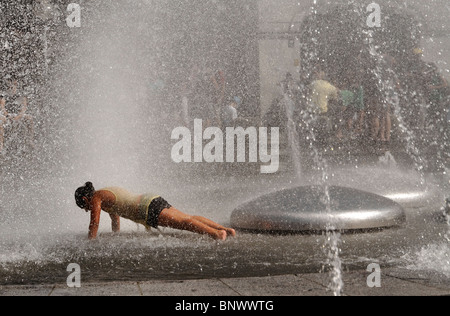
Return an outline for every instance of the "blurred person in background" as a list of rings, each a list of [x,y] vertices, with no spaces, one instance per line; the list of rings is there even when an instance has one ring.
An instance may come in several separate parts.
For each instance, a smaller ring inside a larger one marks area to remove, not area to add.
[[[28,99],[19,92],[19,84],[17,79],[11,78],[8,83],[8,88],[2,95],[0,99],[0,151],[7,151],[17,155],[19,155],[34,147],[34,121],[31,115],[27,114],[28,106]]]
[[[241,97],[235,96],[231,98],[230,98],[222,113],[222,122],[223,128],[230,127],[234,127],[235,123],[239,116],[238,112],[238,108],[242,103]]]

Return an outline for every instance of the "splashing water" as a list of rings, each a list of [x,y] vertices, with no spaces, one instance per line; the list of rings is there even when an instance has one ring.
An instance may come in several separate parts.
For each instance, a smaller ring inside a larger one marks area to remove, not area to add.
[[[444,235],[445,240],[441,243],[435,244],[431,244],[422,248],[412,256],[406,255],[402,258],[410,262],[411,262],[406,268],[413,270],[434,271],[444,275],[448,278],[450,278],[450,249],[449,245],[450,241],[449,234]]]
[[[333,292],[334,296],[341,296],[344,285],[342,278],[342,262],[340,258],[341,233],[337,232],[335,226],[331,223],[332,219],[332,206],[329,188],[329,167],[327,162],[315,144],[317,139],[315,131],[313,127],[317,122],[317,117],[306,112],[303,112],[303,123],[306,127],[305,130],[308,134],[308,139],[310,143],[308,148],[312,154],[315,168],[321,173],[321,179],[320,183],[323,188],[323,195],[322,202],[325,206],[331,222],[326,226],[325,233],[326,239],[322,249],[326,252],[327,260],[326,264],[331,268],[330,274],[331,280],[328,288]],[[300,162],[301,156],[298,131],[294,123],[293,116],[293,111],[290,111],[289,102],[292,102],[286,94],[284,99],[287,117],[288,117],[288,126],[287,126],[289,142],[291,146],[291,151],[294,162],[294,167],[299,180],[302,175],[302,171]]]
[[[397,76],[382,54],[378,52],[377,48],[373,44],[369,44],[371,54],[376,62],[376,68],[374,74],[378,80],[378,86],[385,96],[385,102],[389,102],[397,119],[400,130],[405,136],[406,142],[406,153],[412,158],[414,166],[420,177],[420,184],[426,191],[428,185],[425,175],[425,170],[427,166],[427,162],[422,155],[419,149],[418,143],[419,139],[412,126],[408,126],[401,109],[400,98],[412,93],[402,88],[396,90],[395,83],[398,79]],[[443,235],[443,242],[435,243],[423,247],[412,256],[407,254],[402,257],[412,263],[407,267],[414,270],[436,271],[450,278],[450,215],[444,210],[444,215],[448,225],[448,232]],[[386,165],[392,165],[395,161],[389,152],[385,156],[380,158],[379,163]],[[421,109],[426,105],[420,104]],[[411,92],[415,95],[417,92]]]
[[[389,167],[394,167],[394,169],[397,165],[397,163],[393,155],[388,150],[384,155],[379,158],[379,163],[384,166]]]
[[[331,268],[331,280],[329,285],[329,289],[333,292],[334,296],[341,296],[342,292],[344,288],[344,283],[342,277],[342,262],[340,258],[341,248],[340,249],[341,239],[341,234],[337,232],[332,226],[328,226],[326,234],[327,248],[327,263]]]
[[[395,115],[398,121],[398,125],[401,131],[406,137],[406,152],[413,160],[415,168],[419,173],[422,185],[426,185],[424,170],[426,163],[420,153],[418,145],[417,146],[416,136],[413,130],[409,128],[402,114],[400,103],[400,95],[405,95],[406,92],[402,90],[396,91],[395,85],[394,81],[398,81],[397,76],[391,67],[384,71],[387,62],[374,44],[370,40],[371,34],[367,34],[369,45],[369,52],[376,62],[376,67],[373,73],[377,79],[378,83],[378,87],[384,95],[384,102],[392,107]]]
[[[447,200],[447,205],[442,209],[444,218],[448,227],[446,233],[439,233],[440,241],[432,243],[422,247],[421,249],[411,254],[407,253],[401,257],[408,262],[406,268],[411,270],[428,271],[433,271],[450,278],[450,215],[449,208],[450,204]]]
[[[316,264],[315,253],[308,253],[304,250],[323,247],[330,278],[329,290],[338,297],[345,287],[342,278],[342,260],[352,255],[367,255],[363,242],[379,236],[366,236],[354,242],[361,250],[342,251],[342,235],[336,230],[331,217],[322,241],[311,240],[307,237],[285,239],[293,242],[287,248],[284,237],[245,236],[237,242],[232,241],[221,249],[208,241],[192,236],[148,235],[137,232],[130,222],[129,233],[117,238],[106,234],[98,244],[89,244],[84,237],[89,219],[79,212],[73,204],[73,189],[88,179],[95,182],[116,183],[145,190],[153,184],[154,179],[167,179],[167,190],[164,183],[155,189],[169,193],[189,209],[209,208],[216,210],[208,213],[227,222],[229,209],[247,198],[268,188],[267,181],[256,191],[254,182],[248,191],[231,188],[222,181],[217,185],[200,183],[203,179],[197,176],[189,177],[193,187],[179,186],[181,193],[173,193],[174,182],[179,176],[179,172],[173,168],[170,160],[159,159],[156,155],[168,148],[166,138],[166,119],[158,119],[164,103],[158,100],[171,97],[155,84],[151,90],[145,86],[179,74],[166,65],[168,60],[178,56],[168,49],[169,43],[179,41],[177,30],[161,31],[166,24],[157,22],[167,17],[166,3],[155,1],[148,10],[142,10],[149,1],[133,1],[129,0],[108,5],[112,1],[101,1],[89,8],[87,1],[83,6],[83,29],[67,29],[64,23],[60,27],[65,32],[48,31],[44,25],[37,25],[35,38],[41,45],[34,45],[33,53],[42,48],[43,53],[36,65],[42,72],[35,72],[32,86],[36,89],[35,95],[45,95],[34,100],[46,99],[46,107],[42,111],[53,124],[41,123],[49,132],[42,135],[43,153],[48,148],[59,154],[48,157],[44,154],[39,167],[50,175],[16,191],[4,177],[5,186],[0,186],[0,203],[2,218],[0,229],[0,265],[20,267],[31,262],[49,266],[48,277],[52,276],[54,264],[64,265],[75,260],[93,261],[92,267],[106,266],[113,271],[122,265],[132,270],[150,259],[159,260],[165,258],[173,267],[168,274],[177,274],[186,264],[195,265],[200,258],[206,257],[198,265],[203,276],[210,269],[213,276],[230,263],[253,267],[262,261],[279,273],[278,267],[290,267],[298,273],[299,266],[311,263],[300,261],[307,257]],[[323,202],[331,214],[332,206],[329,190],[332,174],[315,143],[318,136],[311,132],[307,137],[311,145],[301,148],[291,112],[292,100],[287,98],[284,105],[289,115],[288,134],[298,178],[302,176],[302,162],[298,157],[307,152],[314,156],[313,164],[324,191]],[[430,268],[442,271],[449,277],[450,214],[445,214],[449,227],[447,233],[438,236],[438,242],[421,247],[414,257],[416,267]],[[423,174],[423,165],[429,162],[421,160],[415,133],[403,120],[398,101],[393,105],[402,130],[408,137],[408,153],[415,159],[416,167]],[[388,232],[378,238],[384,239],[389,251],[398,246],[389,244],[397,232]],[[210,191],[215,193],[207,207],[196,201],[196,197],[208,196]],[[267,258],[267,249],[279,251],[277,261]],[[365,174],[370,172],[381,178],[377,168],[360,170],[356,171]],[[151,263],[141,268],[147,278],[153,268]],[[14,48],[15,41],[4,39],[4,49]],[[137,10],[136,2],[142,15],[137,18],[128,10]],[[305,122],[313,127],[317,123],[308,117]],[[319,1],[314,0],[313,13],[317,13]],[[175,23],[188,33],[193,33],[183,24]],[[63,42],[61,52],[56,53],[54,47]],[[382,163],[393,164],[392,157],[387,157]],[[351,184],[354,179],[344,177],[343,183]],[[392,86],[388,83],[383,91],[392,91]],[[193,35],[192,46],[200,46]],[[43,81],[44,89],[33,82]],[[142,166],[152,171],[142,174]],[[223,262],[221,256],[235,261]],[[5,187],[15,194],[4,193]],[[159,37],[157,32],[170,33]],[[151,154],[146,148],[152,143]],[[15,182],[27,182],[22,177]],[[31,269],[20,273],[32,274]],[[375,59],[382,56],[375,51]],[[283,181],[279,186],[291,185]],[[114,172],[110,173],[107,166],[111,166]],[[110,232],[107,221],[104,228]],[[143,21],[156,21],[150,25]],[[289,248],[291,255],[283,252]],[[108,145],[100,146],[99,140]],[[320,266],[323,255],[317,261]],[[179,264],[178,256],[185,264]],[[382,80],[380,68],[377,73]]]
[[[298,132],[296,128],[295,122],[293,118],[294,114],[294,109],[295,105],[293,100],[285,92],[281,104],[285,109],[287,117],[287,127],[288,141],[291,148],[291,152],[292,158],[293,163],[298,180],[301,180],[302,172],[301,159],[300,150],[299,137]]]
[[[446,222],[448,226],[447,232],[443,234],[443,241],[438,243],[434,243],[424,247],[414,255],[413,262],[408,268],[414,269],[430,271],[435,271],[446,276],[448,278],[450,278],[450,218],[449,205],[447,201],[447,206],[444,211],[444,217]]]
[[[448,229],[447,234],[444,235],[445,239],[450,243],[450,210],[449,206],[446,207],[444,212],[444,216],[448,226]],[[450,261],[449,264],[450,266]]]
[[[344,283],[342,277],[342,262],[340,256],[341,250],[340,246],[342,241],[341,234],[337,231],[335,226],[331,224],[332,214],[332,206],[330,194],[329,187],[325,182],[328,178],[328,166],[324,160],[323,163],[323,169],[322,178],[324,190],[324,197],[323,202],[325,203],[327,212],[330,218],[330,222],[326,228],[326,240],[325,249],[327,257],[327,264],[331,269],[330,274],[331,278],[329,286],[329,289],[333,292],[334,296],[341,296],[344,287]]]

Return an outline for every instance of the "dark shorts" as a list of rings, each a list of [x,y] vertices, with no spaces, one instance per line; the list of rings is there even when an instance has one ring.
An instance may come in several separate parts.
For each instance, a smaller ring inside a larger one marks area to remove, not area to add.
[[[159,218],[163,210],[168,209],[172,207],[166,200],[161,197],[158,197],[153,200],[150,204],[148,208],[148,216],[146,224],[150,227],[157,228],[158,228]]]

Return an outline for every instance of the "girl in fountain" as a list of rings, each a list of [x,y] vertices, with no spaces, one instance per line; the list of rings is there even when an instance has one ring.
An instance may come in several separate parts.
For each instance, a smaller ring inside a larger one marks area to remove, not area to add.
[[[113,232],[120,232],[120,217],[122,217],[143,225],[147,228],[167,227],[207,235],[217,240],[226,240],[227,236],[237,236],[234,229],[224,227],[208,219],[197,216],[191,216],[183,213],[173,207],[165,200],[161,197],[153,194],[136,195],[122,188],[116,187],[111,187],[96,191],[92,183],[88,182],[84,186],[77,189],[75,193],[75,198],[77,206],[91,213],[91,220],[89,228],[89,239],[95,239],[97,236],[100,218],[100,214],[102,210],[106,211],[110,216],[112,220],[112,228]]]

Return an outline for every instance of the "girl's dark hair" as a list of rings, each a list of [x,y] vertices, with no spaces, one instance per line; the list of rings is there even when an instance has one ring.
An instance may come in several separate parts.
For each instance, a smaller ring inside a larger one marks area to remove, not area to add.
[[[87,207],[86,201],[82,199],[85,197],[89,199],[91,199],[95,193],[95,189],[92,183],[91,182],[87,182],[84,186],[77,189],[75,193],[75,198],[77,206],[83,209]]]

